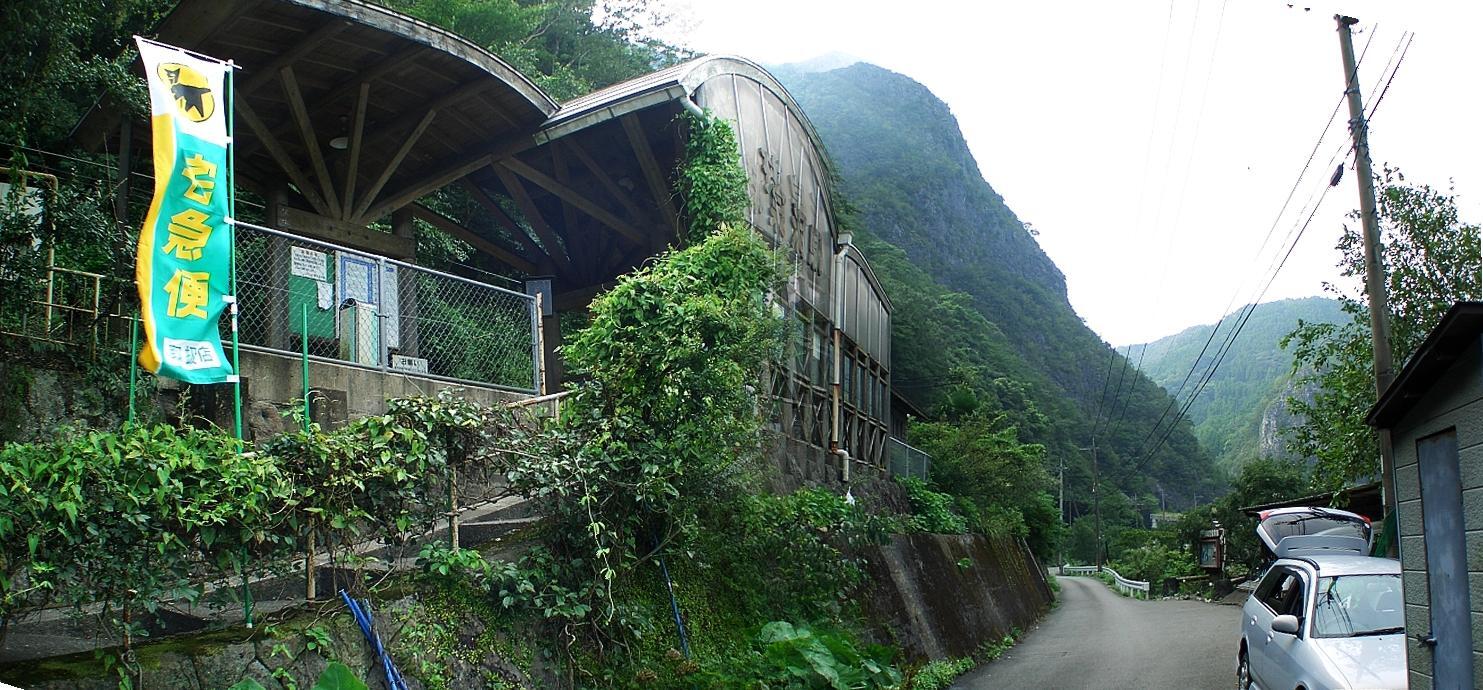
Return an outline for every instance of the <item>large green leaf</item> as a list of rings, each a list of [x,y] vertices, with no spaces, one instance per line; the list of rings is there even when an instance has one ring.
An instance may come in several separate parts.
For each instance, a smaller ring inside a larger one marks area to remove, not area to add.
[[[359,678],[343,663],[336,661],[332,661],[321,674],[314,685],[312,690],[368,690],[368,686]]]

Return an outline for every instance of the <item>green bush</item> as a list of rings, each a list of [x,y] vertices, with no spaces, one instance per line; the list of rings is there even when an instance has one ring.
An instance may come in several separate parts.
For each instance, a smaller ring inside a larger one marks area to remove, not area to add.
[[[955,498],[949,494],[932,491],[922,479],[902,477],[898,479],[899,484],[903,487],[912,506],[912,515],[907,519],[906,528],[918,531],[945,534],[963,534],[969,531],[968,523],[964,516],[955,510]],[[970,501],[966,507],[976,512],[976,508]]]
[[[911,677],[910,690],[939,690],[949,687],[955,679],[974,668],[975,662],[971,656],[954,659],[933,661],[924,666]]]

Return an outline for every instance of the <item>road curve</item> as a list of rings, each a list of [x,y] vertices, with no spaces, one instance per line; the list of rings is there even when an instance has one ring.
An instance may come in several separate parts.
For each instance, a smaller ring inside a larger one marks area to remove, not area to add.
[[[1073,690],[1079,688],[1201,689],[1234,687],[1235,652],[1239,637],[1240,608],[1194,601],[1140,601],[1120,596],[1093,578],[1060,577],[1061,604],[1004,656],[961,677],[952,687],[959,690],[1046,689]]]

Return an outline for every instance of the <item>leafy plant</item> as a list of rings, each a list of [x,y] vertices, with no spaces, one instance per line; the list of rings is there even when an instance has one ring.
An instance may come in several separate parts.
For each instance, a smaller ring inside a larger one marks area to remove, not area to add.
[[[876,647],[860,650],[847,637],[827,631],[817,631],[807,626],[781,621],[773,621],[763,626],[757,638],[761,651],[755,680],[772,687],[787,688],[830,688],[834,690],[851,690],[895,687],[903,680],[900,672],[892,666],[888,648]]]
[[[362,680],[346,665],[337,661],[331,661],[320,675],[311,690],[367,690],[367,684]],[[228,690],[266,690],[256,679],[246,678],[231,686]]]

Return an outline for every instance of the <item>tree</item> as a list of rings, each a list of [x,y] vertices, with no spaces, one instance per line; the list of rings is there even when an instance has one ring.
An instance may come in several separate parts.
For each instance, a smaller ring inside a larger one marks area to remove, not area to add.
[[[1059,539],[1059,527],[1053,504],[1046,510],[1051,479],[1044,468],[1045,449],[1042,445],[1021,443],[1018,431],[1005,413],[981,408],[957,421],[914,424],[910,433],[911,442],[933,457],[932,482],[937,489],[970,501],[976,524],[972,528],[991,534],[1009,534],[1026,537],[1049,551]]]
[[[1315,458],[1312,480],[1315,489],[1331,491],[1378,473],[1378,448],[1375,435],[1363,420],[1377,399],[1374,385],[1367,296],[1362,289],[1365,274],[1362,237],[1358,225],[1347,226],[1339,243],[1341,275],[1353,282],[1348,289],[1328,283],[1324,287],[1338,298],[1350,320],[1340,324],[1302,323],[1283,340],[1283,347],[1292,347],[1299,390],[1314,390],[1312,401],[1296,396],[1287,399],[1292,410],[1303,422],[1287,432],[1291,447],[1299,456]],[[1479,297],[1480,279],[1479,226],[1460,221],[1453,191],[1407,183],[1400,170],[1386,166],[1381,180],[1378,211],[1381,227],[1381,256],[1387,271],[1392,352],[1397,368],[1403,365],[1455,301]]]

